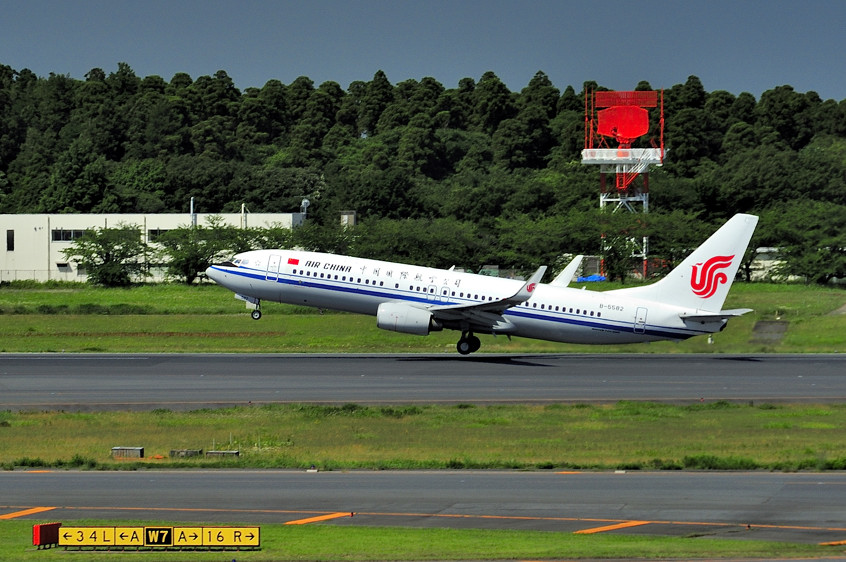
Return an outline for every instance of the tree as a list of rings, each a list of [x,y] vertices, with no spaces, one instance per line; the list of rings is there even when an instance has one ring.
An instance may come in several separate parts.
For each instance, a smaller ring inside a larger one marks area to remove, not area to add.
[[[72,242],[71,246],[61,251],[66,259],[76,261],[81,269],[86,271],[89,282],[108,287],[128,286],[136,278],[146,276],[146,264],[144,260],[147,245],[142,241],[140,226],[120,223],[114,228],[97,228],[86,231],[83,235]]]
[[[360,101],[358,117],[358,129],[362,135],[370,136],[377,133],[377,124],[384,110],[393,100],[393,87],[388,80],[384,72],[380,70],[378,70],[371,81],[367,83],[362,97]]]
[[[501,122],[514,116],[516,112],[510,92],[504,83],[492,72],[488,71],[481,78],[473,93],[474,103],[472,118],[472,123],[476,130],[480,130],[492,135],[499,126]]]
[[[164,232],[157,241],[162,247],[159,256],[166,265],[168,274],[188,284],[192,284],[202,272],[215,262],[221,261],[231,254],[251,249],[257,233],[225,225],[219,217],[211,216],[208,220],[209,226],[186,226]]]
[[[766,245],[778,248],[782,264],[775,269],[777,276],[784,277],[797,276],[817,284],[825,284],[835,278],[846,279],[846,206],[810,201],[800,201],[795,203],[782,205],[763,215],[761,222],[767,225],[769,237],[763,241]]]

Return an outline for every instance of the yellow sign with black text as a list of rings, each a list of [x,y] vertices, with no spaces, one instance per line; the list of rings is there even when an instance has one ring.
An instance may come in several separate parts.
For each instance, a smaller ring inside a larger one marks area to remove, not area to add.
[[[115,545],[120,546],[139,547],[144,546],[144,527],[121,527],[119,528],[115,528]]]
[[[68,527],[62,526],[59,533],[59,546],[76,547],[97,547],[101,548],[122,547],[180,547],[191,548],[206,547],[229,548],[256,548],[260,546],[260,526],[244,527],[94,527]]]
[[[203,546],[251,547],[259,547],[260,539],[259,527],[203,527]]]
[[[173,545],[180,547],[199,547],[204,546],[203,541],[203,527],[179,527],[174,529],[174,540]]]

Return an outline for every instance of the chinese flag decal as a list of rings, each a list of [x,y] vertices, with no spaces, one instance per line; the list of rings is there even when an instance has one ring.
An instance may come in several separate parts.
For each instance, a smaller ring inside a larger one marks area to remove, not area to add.
[[[287,260],[288,265],[299,265],[299,259],[295,258],[288,258],[288,262]]]

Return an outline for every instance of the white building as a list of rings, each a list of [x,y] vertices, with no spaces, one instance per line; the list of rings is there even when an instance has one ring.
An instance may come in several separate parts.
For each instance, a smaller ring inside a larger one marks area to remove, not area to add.
[[[0,241],[0,281],[31,280],[85,281],[87,277],[84,271],[80,271],[75,262],[67,260],[62,252],[87,229],[98,228],[114,228],[120,225],[136,225],[140,228],[144,243],[154,243],[156,237],[165,231],[190,225],[209,226],[208,217],[218,217],[223,224],[243,228],[267,228],[273,226],[291,228],[301,225],[304,220],[304,213],[231,213],[205,214],[0,214],[0,236],[4,235],[4,243]],[[161,275],[154,275],[153,280],[161,280]]]

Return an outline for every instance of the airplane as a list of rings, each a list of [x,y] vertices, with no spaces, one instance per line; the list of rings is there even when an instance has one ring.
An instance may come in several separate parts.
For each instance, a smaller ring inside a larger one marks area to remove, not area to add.
[[[650,285],[599,292],[568,287],[578,265],[571,264],[550,284],[540,283],[547,266],[541,266],[525,281],[413,265],[292,249],[271,249],[247,251],[226,262],[212,265],[205,271],[208,277],[235,293],[236,298],[245,301],[254,319],[261,318],[261,300],[371,315],[380,329],[421,336],[446,329],[462,332],[456,348],[463,356],[479,350],[482,343],[476,334],[515,336],[559,342],[590,344],[616,344],[686,339],[723,330],[729,319],[752,311],[748,309],[721,310],[756,226],[759,217],[737,213],[665,277]]]

